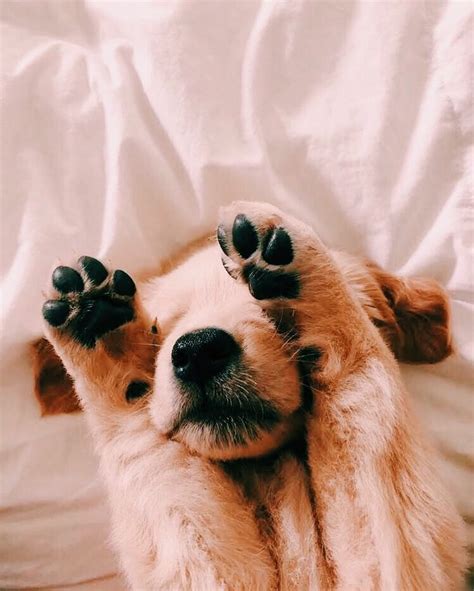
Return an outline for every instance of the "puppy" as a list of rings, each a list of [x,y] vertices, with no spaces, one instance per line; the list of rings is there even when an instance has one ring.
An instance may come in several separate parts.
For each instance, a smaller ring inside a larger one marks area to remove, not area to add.
[[[414,417],[394,356],[402,360],[436,362],[451,353],[447,299],[434,282],[396,279],[369,262],[327,250],[310,227],[268,204],[237,202],[222,210],[216,239],[164,274],[141,285],[138,295],[134,281],[123,271],[108,272],[101,262],[85,256],[78,260],[78,270],[61,266],[53,272],[51,292],[43,307],[47,337],[71,378],[93,434],[112,509],[113,537],[131,588],[138,590],[179,589],[208,590],[453,590],[461,587],[464,562],[461,520],[453,508],[433,464],[433,455]],[[36,363],[38,394],[52,388],[40,360]],[[54,367],[54,355],[47,350],[48,368]]]

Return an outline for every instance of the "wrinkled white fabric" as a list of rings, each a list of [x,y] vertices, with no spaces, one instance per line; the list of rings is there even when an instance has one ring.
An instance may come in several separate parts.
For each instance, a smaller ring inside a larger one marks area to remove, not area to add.
[[[107,544],[108,515],[89,438],[81,415],[41,419],[33,396],[27,344],[41,333],[42,289],[54,264],[84,254],[99,256],[133,273],[153,266],[179,246],[214,227],[218,206],[234,199],[269,200],[312,224],[328,244],[368,256],[395,273],[433,276],[447,287],[453,299],[453,316],[458,355],[437,366],[403,368],[422,419],[443,454],[442,473],[464,515],[474,520],[472,364],[473,360],[472,49],[472,9],[470,3],[421,2],[159,2],[1,2],[2,97],[1,102],[2,227],[1,236],[2,295],[1,300],[2,333],[0,587],[66,586],[111,575],[117,568]]]

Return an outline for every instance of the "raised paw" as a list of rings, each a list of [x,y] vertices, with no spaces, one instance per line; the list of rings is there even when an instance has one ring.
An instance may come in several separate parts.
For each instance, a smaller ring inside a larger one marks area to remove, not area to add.
[[[310,235],[309,228],[267,204],[238,202],[222,210],[220,223],[217,230],[217,238],[223,253],[223,264],[231,276],[242,279],[247,282],[251,293],[257,300],[272,299],[294,299],[299,296],[301,288],[301,257],[297,251],[301,243],[309,243],[306,237]]]
[[[55,269],[52,275],[53,295],[44,304],[42,309],[43,317],[50,326],[68,335],[85,347],[92,348],[102,336],[118,328],[134,319],[135,315],[133,299],[136,291],[135,283],[128,274],[120,270],[110,273],[102,263],[95,258],[84,256],[77,260],[77,269],[61,265]]]

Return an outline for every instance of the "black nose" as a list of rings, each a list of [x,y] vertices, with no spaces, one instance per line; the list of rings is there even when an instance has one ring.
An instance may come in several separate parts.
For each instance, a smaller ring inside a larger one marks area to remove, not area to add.
[[[237,356],[240,350],[239,346],[233,337],[223,330],[216,328],[206,328],[184,334],[175,342],[172,352],[172,361],[176,377],[183,381],[201,383],[216,375],[227,367]]]

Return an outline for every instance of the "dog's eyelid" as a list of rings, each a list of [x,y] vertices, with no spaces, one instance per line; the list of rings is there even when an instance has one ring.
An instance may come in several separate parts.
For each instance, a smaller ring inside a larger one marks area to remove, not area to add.
[[[294,315],[281,312],[277,314],[273,314],[267,313],[266,316],[271,322],[278,334],[286,338],[290,338],[292,341],[298,338],[298,334],[297,329],[294,322]]]
[[[141,398],[150,391],[150,385],[145,382],[136,380],[138,381],[132,381],[128,386],[125,395],[127,402],[132,403]]]
[[[317,363],[320,359],[323,354],[322,350],[315,346],[307,346],[300,349],[298,355],[300,362],[313,365]]]

